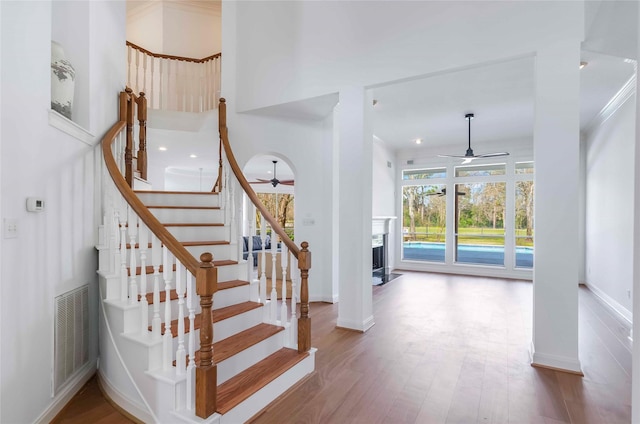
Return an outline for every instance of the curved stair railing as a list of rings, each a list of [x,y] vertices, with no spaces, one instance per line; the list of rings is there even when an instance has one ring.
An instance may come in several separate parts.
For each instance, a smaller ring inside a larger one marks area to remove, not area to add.
[[[154,53],[127,41],[127,84],[136,92],[142,91],[147,93],[149,100],[149,108],[156,109],[190,112],[201,112],[215,109],[219,98],[221,67],[221,52],[201,59]]]
[[[129,160],[127,145],[131,130],[129,123],[136,103],[134,95],[128,90],[121,93],[121,108],[119,121],[107,132],[102,141],[105,170],[104,187],[104,237],[108,239],[108,249],[111,269],[103,271],[120,274],[120,286],[117,294],[108,294],[132,305],[140,304],[141,314],[140,337],[163,340],[161,369],[186,378],[185,404],[181,406],[187,409],[195,409],[195,414],[200,417],[207,417],[214,413],[216,408],[216,366],[213,362],[213,349],[212,299],[217,287],[217,271],[210,253],[202,253],[199,263],[158,220],[141,201],[130,186],[126,178]],[[179,299],[178,326],[178,349],[173,353],[171,323],[173,318],[169,302],[165,302],[164,330],[158,313],[151,321],[152,332],[148,331],[147,277],[153,279],[154,305],[158,305],[161,296],[160,279],[164,280],[164,294],[166,299],[170,299],[172,278],[174,268],[176,272],[175,290]],[[189,331],[188,347],[185,347],[185,317],[194,326],[193,312],[196,301],[196,294],[200,297],[201,315],[199,363],[195,362],[195,331]],[[140,247],[139,266],[135,252],[134,246]],[[151,251],[151,261],[146,253],[150,245]],[[185,302],[189,310],[187,315],[184,307]],[[177,363],[173,367],[174,357]],[[130,254],[126,254],[129,246]]]
[[[221,97],[219,105],[219,116],[220,152],[224,151],[224,155],[237,182],[262,217],[260,234],[262,250],[256,253],[262,253],[260,260],[262,272],[260,278],[259,297],[265,308],[266,320],[283,324],[290,330],[291,345],[297,345],[298,352],[308,352],[311,348],[311,321],[309,313],[308,277],[311,266],[311,253],[308,249],[309,244],[305,241],[301,243],[300,248],[295,244],[273,216],[268,211],[259,199],[242,172],[236,160],[230,145],[226,123],[226,100]],[[277,316],[276,265],[277,242],[271,243],[272,274],[271,287],[271,292],[267,294],[266,279],[266,232],[266,222],[270,225],[272,231],[278,235],[283,245],[280,253],[282,270],[281,311],[279,321]],[[286,283],[288,251],[297,263],[300,275],[293,278],[291,290],[291,309],[287,307],[286,296],[287,290]],[[252,247],[253,243],[249,239],[248,246],[249,279],[252,280],[253,251]],[[300,315],[297,321],[296,304],[297,280],[300,285]],[[289,312],[292,316],[291,322],[286,322]],[[228,175],[225,179],[229,189],[229,180]],[[213,191],[222,179],[220,176]],[[250,218],[250,225],[254,221]]]
[[[260,280],[260,301],[266,306],[269,298],[269,321],[277,322],[276,263],[276,256],[277,242],[271,243],[273,264],[271,282],[271,293],[267,295],[265,268],[265,244],[266,228],[265,221],[269,223],[272,231],[277,234],[284,245],[281,253],[283,269],[282,276],[282,309],[280,318],[283,322],[289,312],[286,306],[286,266],[287,250],[297,261],[297,266],[300,271],[300,316],[297,320],[291,319],[291,334],[292,340],[297,339],[298,352],[307,352],[311,347],[311,319],[309,315],[309,269],[311,269],[311,253],[309,249],[309,242],[303,241],[299,249],[273,216],[267,210],[243,174],[233,153],[229,139],[229,131],[227,127],[227,104],[225,99],[221,97],[218,109],[218,122],[221,148],[238,183],[251,202],[263,218],[260,234],[262,241],[262,274]],[[295,278],[292,285],[291,296],[291,314],[296,318],[296,284],[297,278]],[[252,258],[252,243],[248,243],[248,259]]]
[[[177,382],[175,410],[189,411],[199,417],[207,418],[217,411],[217,367],[213,359],[213,327],[212,306],[218,283],[217,270],[212,253],[203,253],[198,261],[187,250],[146,207],[133,190],[127,176],[131,171],[132,132],[134,108],[145,107],[143,92],[138,96],[128,89],[120,94],[120,109],[119,119],[102,139],[103,161],[103,227],[100,234],[101,244],[107,248],[100,252],[100,272],[116,280],[116,284],[108,284],[103,298],[115,301],[129,311],[139,312],[139,328],[125,330],[128,336],[160,346],[161,350],[156,359],[149,359],[148,369],[136,370],[135,375],[146,375],[154,371],[164,379],[169,378]],[[234,192],[236,183],[230,184],[230,169],[239,185],[263,217],[261,236],[264,243],[267,222],[282,241],[282,270],[284,276],[289,252],[300,273],[294,279],[291,292],[291,307],[287,306],[285,277],[283,278],[282,301],[279,309],[275,283],[275,269],[271,295],[267,296],[265,272],[265,254],[262,258],[262,273],[259,298],[265,312],[264,321],[280,325],[286,329],[285,346],[296,348],[300,353],[312,351],[308,296],[308,274],[312,263],[307,241],[297,247],[259,200],[238,166],[230,146],[226,124],[226,103],[222,98],[219,107],[219,122],[220,142],[229,165],[224,176],[225,192],[213,195],[226,196],[224,206],[230,207],[231,238],[240,227],[236,219]],[[160,298],[169,299],[177,294],[178,302],[177,314],[168,302],[164,302],[164,320],[160,319]],[[196,342],[196,330],[195,313],[198,302],[201,310],[199,338]],[[149,315],[148,284],[153,286],[153,313]],[[300,314],[298,319],[297,309],[296,286],[300,284]],[[173,342],[172,321],[177,322],[177,348]],[[196,344],[200,344],[199,360],[196,360]],[[276,249],[275,242],[272,247],[274,269]],[[251,277],[253,261],[248,261]]]

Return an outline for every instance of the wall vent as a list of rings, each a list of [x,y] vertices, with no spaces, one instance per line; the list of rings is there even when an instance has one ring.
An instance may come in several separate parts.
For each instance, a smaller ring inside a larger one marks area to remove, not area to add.
[[[60,295],[55,298],[54,358],[54,396],[68,382],[75,372],[84,366],[89,361],[89,346],[88,291],[88,285],[83,286]]]

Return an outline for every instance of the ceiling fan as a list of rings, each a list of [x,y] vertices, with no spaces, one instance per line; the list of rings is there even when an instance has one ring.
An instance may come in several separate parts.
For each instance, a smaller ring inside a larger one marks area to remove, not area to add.
[[[441,191],[437,192],[430,193],[426,193],[427,196],[432,196],[436,195],[439,197],[445,196],[447,193],[446,188],[443,188]],[[466,192],[456,191],[456,194],[459,195],[466,195]]]
[[[278,161],[277,160],[273,160],[274,171],[273,172],[273,178],[269,180],[264,179],[260,179],[258,178],[256,182],[251,182],[251,184],[258,184],[271,183],[273,187],[276,187],[278,184],[289,185],[291,186],[294,185],[294,180],[290,179],[291,180],[279,180],[276,176],[276,166]]]
[[[471,121],[474,117],[474,113],[469,113],[465,115],[465,118],[468,122],[468,148],[465,155],[437,155],[440,157],[457,158],[461,158],[465,160],[461,164],[466,164],[471,162],[476,159],[498,157],[504,156],[508,156],[510,154],[507,152],[500,152],[484,154],[479,155],[475,155],[471,147]]]

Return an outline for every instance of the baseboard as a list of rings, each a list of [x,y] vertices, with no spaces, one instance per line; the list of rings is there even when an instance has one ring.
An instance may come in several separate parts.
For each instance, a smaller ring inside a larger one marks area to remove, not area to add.
[[[117,390],[106,376],[98,369],[99,383],[104,395],[114,404],[118,406],[118,408],[130,415],[141,422],[149,423],[155,421],[154,417],[150,414],[145,406],[133,401],[130,399],[124,396]]]
[[[97,368],[96,361],[88,363],[78,371],[75,377],[68,383],[65,386],[53,399],[52,403],[49,406],[34,422],[35,424],[46,423],[50,423],[64,408],[96,372]]]
[[[333,303],[338,303],[338,295],[328,296],[321,296],[323,295],[314,296],[310,295],[309,298],[309,302],[321,302],[335,304]]]
[[[597,287],[586,282],[582,282],[596,297],[631,325],[632,325],[633,321],[633,316],[632,312],[627,309],[620,304]]]
[[[535,347],[532,341],[530,348],[530,357],[532,366],[550,369],[557,371],[565,372],[582,376],[584,375],[581,369],[580,360],[556,355],[540,353],[535,351]]]
[[[346,320],[338,318],[336,325],[339,328],[347,329],[348,330],[352,330],[364,333],[368,330],[375,324],[373,316],[370,316],[362,322],[358,322]]]

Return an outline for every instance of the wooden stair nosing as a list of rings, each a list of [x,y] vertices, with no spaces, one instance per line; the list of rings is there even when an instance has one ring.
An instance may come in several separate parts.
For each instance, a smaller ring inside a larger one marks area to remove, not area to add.
[[[166,227],[221,227],[225,225],[226,224],[220,223],[161,223]]]
[[[252,310],[261,307],[262,303],[247,301],[223,308],[212,310],[212,322],[215,323]],[[171,322],[171,329],[172,337],[177,337],[178,333],[178,319],[176,319]],[[201,314],[196,314],[194,321],[194,330],[200,329],[201,324]],[[184,320],[185,330],[185,335],[191,331],[189,324],[189,318],[185,316]],[[164,324],[161,330],[161,334],[164,335],[165,331]],[[149,326],[148,328],[150,332],[153,328]]]
[[[288,370],[309,356],[309,352],[299,353],[295,350],[287,348],[283,348],[245,370],[218,386],[217,395],[217,412],[221,414],[225,414]]]
[[[237,261],[229,260],[213,260],[214,267],[233,265],[238,263]],[[151,265],[149,265],[145,267],[146,269],[146,275],[152,275],[154,272],[154,267]],[[141,275],[141,267],[136,267],[136,275]],[[163,272],[163,266],[161,265],[158,272]],[[131,276],[130,268],[127,269],[128,276]],[[173,271],[176,271],[176,266],[177,265],[173,264]]]
[[[222,209],[218,206],[189,206],[169,205],[144,205],[149,209],[175,209],[198,210],[219,210]]]
[[[174,191],[152,190],[135,190],[133,191],[137,194],[141,193],[162,194],[187,194],[192,195],[190,194],[205,195],[216,195],[220,194],[217,192],[213,192],[191,191]]]
[[[231,281],[222,282],[217,284],[217,291],[219,291],[233,288],[247,285],[251,284],[249,282],[240,280],[229,280]],[[153,304],[153,292],[146,293],[147,302],[150,306]],[[178,299],[177,293],[175,289],[171,289],[170,294],[170,300],[172,301]],[[166,291],[162,290],[160,292],[160,303],[165,302],[166,296]],[[138,295],[138,300],[141,300],[142,296]]]

